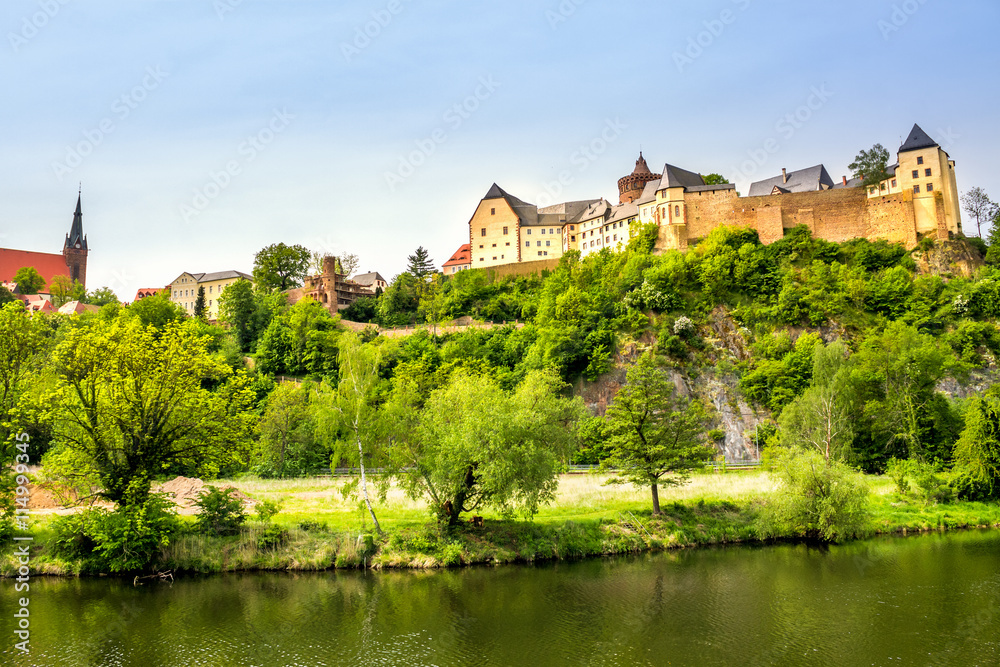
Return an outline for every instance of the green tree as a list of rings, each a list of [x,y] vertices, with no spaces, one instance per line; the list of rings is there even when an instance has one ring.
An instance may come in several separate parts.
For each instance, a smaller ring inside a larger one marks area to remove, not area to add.
[[[757,531],[764,538],[795,536],[825,542],[836,542],[844,539],[864,536],[870,532],[869,520],[870,516],[869,490],[861,476],[842,463],[824,460],[820,452],[791,448],[781,453],[775,464],[781,486],[777,494],[770,500],[758,517]]]
[[[86,295],[86,302],[93,305],[100,307],[110,303],[120,303],[120,302],[117,296],[110,288],[105,286],[97,289],[91,292]]]
[[[890,155],[888,150],[880,144],[876,144],[869,150],[861,150],[849,166],[852,171],[854,178],[862,179],[864,187],[878,186],[883,181],[890,177],[888,170],[888,163]]]
[[[828,462],[833,457],[842,458],[843,451],[850,446],[853,439],[852,418],[844,386],[848,372],[847,363],[849,349],[839,340],[825,347],[820,345],[815,348],[813,359],[813,378],[811,386],[782,411],[779,421],[781,440],[782,444],[816,449]]]
[[[0,306],[13,302],[18,300],[16,296],[2,284],[0,284]]]
[[[34,267],[21,267],[15,274],[12,281],[18,285],[18,291],[23,295],[29,295],[38,294],[45,286],[45,280]]]
[[[713,173],[703,177],[706,185],[728,184],[729,182],[725,177],[717,173]]]
[[[514,392],[505,392],[490,376],[475,376],[462,372],[454,374],[448,384],[432,393],[419,417],[419,425],[409,437],[400,437],[393,450],[402,485],[413,498],[425,498],[439,518],[453,526],[459,521],[459,514],[490,506],[505,516],[534,516],[541,504],[553,500],[558,484],[557,474],[575,442],[574,425],[585,413],[581,400],[559,397],[565,383],[553,371],[533,371]]]
[[[89,459],[102,484],[101,496],[121,506],[142,506],[149,494],[151,479],[165,469],[178,466],[212,475],[227,455],[227,450],[246,438],[251,393],[245,387],[245,379],[231,377],[232,371],[208,352],[208,338],[197,336],[190,327],[172,323],[160,329],[143,325],[134,318],[121,317],[109,322],[100,320],[69,332],[55,350],[54,359],[61,390],[56,424],[60,440]]]
[[[251,352],[255,348],[258,339],[271,322],[274,312],[279,307],[267,293],[254,290],[252,283],[244,278],[227,286],[219,298],[219,319],[231,328],[242,351]]]
[[[300,245],[293,245],[289,246],[283,243],[278,243],[265,247],[256,254],[253,272],[254,282],[259,289],[284,291],[301,285],[303,281],[309,274],[309,268],[312,258],[309,250]]]
[[[954,452],[956,467],[960,479],[965,477],[968,481],[960,491],[961,495],[971,499],[1000,497],[1000,390],[995,384],[984,395],[970,398],[965,411],[965,426],[955,446]]]
[[[985,222],[989,223],[995,219],[1000,211],[1000,205],[992,201],[984,190],[980,187],[976,186],[960,196],[960,200],[963,210],[975,219],[977,227],[977,236],[982,238],[982,223]]]
[[[257,427],[259,435],[258,468],[283,478],[290,470],[299,474],[309,467],[308,462],[301,460],[312,446],[314,428],[310,413],[309,388],[292,382],[280,383],[269,395],[266,408]],[[293,465],[288,465],[291,458]]]
[[[420,245],[413,255],[408,256],[407,272],[414,276],[418,281],[422,281],[435,272],[435,266],[433,260],[429,259],[429,252]]]
[[[183,321],[186,316],[184,309],[177,304],[171,301],[168,294],[164,291],[134,302],[123,311],[138,319],[144,325],[162,328],[171,323]]]
[[[678,397],[675,385],[666,370],[657,366],[651,355],[645,355],[628,371],[626,383],[619,391],[606,413],[608,440],[606,447],[609,455],[602,463],[603,468],[616,470],[618,474],[607,483],[628,483],[638,486],[650,486],[654,515],[660,514],[658,485],[674,486],[686,483],[691,471],[703,466],[715,451],[706,441],[708,418],[701,402]]]
[[[205,319],[207,311],[206,293],[205,292],[204,286],[199,286],[198,288],[194,311],[194,317],[201,319]]]

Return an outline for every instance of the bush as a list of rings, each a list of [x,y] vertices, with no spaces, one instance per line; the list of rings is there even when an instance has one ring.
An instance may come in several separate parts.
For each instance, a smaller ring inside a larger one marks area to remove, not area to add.
[[[865,536],[869,531],[869,490],[862,477],[842,463],[826,460],[816,452],[797,450],[787,450],[776,456],[775,469],[783,485],[776,496],[763,510],[758,518],[757,531],[764,538],[795,536],[825,542],[835,542],[848,538]]]
[[[219,536],[236,534],[247,518],[244,509],[242,500],[236,496],[237,492],[234,488],[220,489],[209,485],[201,494],[195,504],[199,509],[197,516],[197,525],[200,532],[210,535]]]
[[[161,549],[169,544],[170,538],[181,528],[172,503],[164,494],[152,494],[142,506],[126,506],[110,511],[97,509],[58,519],[52,524],[55,535],[52,543],[54,555],[73,561],[82,561],[84,571],[119,573],[145,569],[155,561]]]
[[[902,460],[893,458],[887,465],[887,474],[895,483],[897,492],[901,498],[914,497],[921,499],[927,502],[940,503],[953,501],[955,490],[950,486],[948,480],[938,475],[938,469],[932,464],[915,460]]]
[[[281,504],[271,500],[265,500],[258,502],[255,508],[255,512],[258,520],[265,523],[269,522],[272,518],[280,512],[281,508]]]
[[[287,532],[279,527],[272,524],[266,524],[257,536],[256,541],[256,545],[258,549],[263,550],[276,548],[285,542],[288,536]]]

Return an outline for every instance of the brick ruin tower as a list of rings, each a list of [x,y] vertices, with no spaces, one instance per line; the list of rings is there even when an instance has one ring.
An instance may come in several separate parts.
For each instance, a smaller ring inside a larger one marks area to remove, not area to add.
[[[86,276],[87,260],[89,253],[87,238],[83,232],[81,199],[82,191],[79,195],[70,232],[66,236],[62,253],[69,271],[69,277],[74,281],[86,287]]]
[[[640,197],[645,187],[646,183],[660,179],[661,175],[650,172],[647,164],[640,152],[634,171],[629,175],[619,179],[618,184],[620,196],[620,204],[631,203]]]

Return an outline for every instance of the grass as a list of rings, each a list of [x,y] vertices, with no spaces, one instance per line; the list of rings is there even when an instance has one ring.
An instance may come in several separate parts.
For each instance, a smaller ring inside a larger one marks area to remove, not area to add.
[[[279,480],[242,479],[224,480],[252,498],[280,502],[283,507],[271,526],[252,520],[234,537],[210,537],[186,530],[161,551],[158,568],[192,572],[216,572],[246,570],[321,570],[335,567],[420,568],[480,563],[506,563],[630,553],[667,548],[758,541],[754,520],[758,509],[777,488],[771,476],[759,470],[724,474],[708,473],[694,475],[688,484],[678,487],[660,487],[661,516],[652,516],[650,489],[606,484],[606,475],[588,474],[562,475],[555,503],[544,506],[532,521],[510,520],[484,510],[485,525],[477,527],[465,523],[448,532],[433,522],[425,502],[408,498],[401,489],[393,485],[374,509],[386,534],[375,536],[370,518],[356,498],[345,498],[340,491],[345,480],[334,478]],[[872,495],[872,533],[898,533],[991,526],[1000,528],[1000,504],[957,502],[939,505],[899,498],[891,481],[884,477],[868,477]],[[61,561],[50,554],[47,544],[54,536],[49,519],[35,524],[37,551],[31,564],[36,573],[79,574],[82,564]],[[0,559],[0,573],[9,576],[17,566],[9,553]],[[182,517],[187,526],[193,526],[193,517]]]

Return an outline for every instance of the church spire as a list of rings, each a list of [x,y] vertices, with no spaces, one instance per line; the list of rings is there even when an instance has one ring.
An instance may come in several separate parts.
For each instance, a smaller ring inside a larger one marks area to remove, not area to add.
[[[82,212],[82,186],[81,186],[70,232],[66,237],[65,248],[74,248],[87,249],[87,240],[83,233]]]

